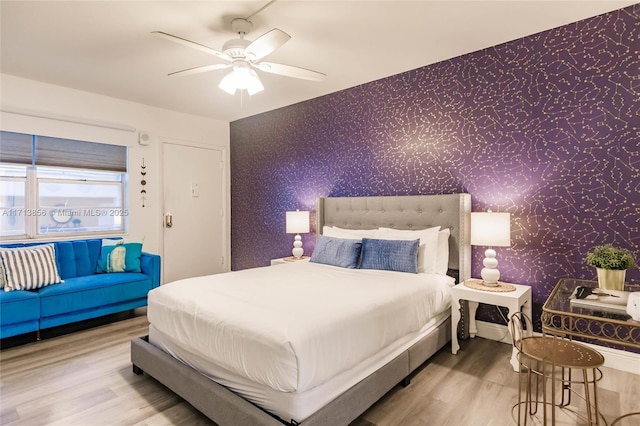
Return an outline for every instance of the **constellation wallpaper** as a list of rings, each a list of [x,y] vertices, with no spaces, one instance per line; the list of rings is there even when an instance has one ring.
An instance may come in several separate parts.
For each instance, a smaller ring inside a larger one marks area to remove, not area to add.
[[[316,197],[325,196],[405,195],[467,192],[472,195],[474,212],[489,210],[512,213],[512,247],[497,249],[502,280],[533,286],[534,314],[539,320],[542,305],[560,277],[595,279],[595,269],[585,266],[584,257],[595,244],[612,243],[630,249],[640,260],[640,3],[630,7],[291,106],[231,123],[232,265],[233,270],[268,265],[270,259],[290,255],[294,236],[285,234],[285,210],[311,210],[312,232],[302,236],[306,255],[311,254],[315,239],[313,223]],[[473,248],[473,276],[479,276],[484,249]],[[480,309],[477,318],[502,323],[496,310]],[[628,270],[627,281],[640,282],[640,270]]]

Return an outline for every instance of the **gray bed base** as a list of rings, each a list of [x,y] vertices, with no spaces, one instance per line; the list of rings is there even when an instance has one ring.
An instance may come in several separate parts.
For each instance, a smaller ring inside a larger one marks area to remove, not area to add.
[[[269,414],[228,389],[203,375],[191,367],[184,364],[148,342],[146,337],[133,339],[131,343],[131,359],[135,374],[146,373],[180,396],[217,424],[224,426],[230,425],[281,426],[287,423]],[[347,425],[354,420],[399,383],[408,384],[407,378],[413,371],[450,341],[451,322],[449,317],[440,327],[371,375],[361,381],[305,420],[299,425],[308,426]]]
[[[451,229],[449,268],[458,271],[459,281],[470,278],[470,260],[469,229],[471,202],[469,194],[451,194],[447,195],[337,198],[322,198],[318,200],[317,220],[318,234],[324,224],[356,229],[364,229],[385,226],[401,229],[421,229],[431,226],[440,225]],[[139,374],[145,372],[173,391],[219,425],[275,425],[290,424],[277,418],[150,344],[146,336],[131,340],[131,358],[134,373]],[[305,426],[336,425],[347,425],[399,383],[407,385],[410,374],[446,344],[451,338],[451,324],[449,318],[438,327],[400,355],[313,414],[300,424]]]

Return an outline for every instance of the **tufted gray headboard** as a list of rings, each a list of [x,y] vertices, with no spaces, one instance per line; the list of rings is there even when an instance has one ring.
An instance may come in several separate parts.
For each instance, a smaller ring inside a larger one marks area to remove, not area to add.
[[[322,197],[317,200],[317,233],[321,234],[324,225],[351,229],[372,229],[380,227],[386,227],[398,229],[423,229],[439,225],[443,228],[449,228],[451,233],[449,241],[450,248],[449,269],[458,270],[459,282],[471,277],[470,217],[471,209],[471,198],[469,194],[446,194],[438,195],[390,196],[354,197]]]

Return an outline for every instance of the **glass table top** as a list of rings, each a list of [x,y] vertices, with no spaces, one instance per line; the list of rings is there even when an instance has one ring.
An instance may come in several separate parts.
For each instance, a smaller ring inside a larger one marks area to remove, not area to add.
[[[582,280],[569,278],[561,278],[543,306],[542,321],[543,331],[549,333],[593,339],[605,342],[640,348],[640,322],[634,320],[626,312],[626,302],[629,292],[640,292],[640,284],[626,284],[623,291],[599,289],[597,281]],[[580,287],[585,287],[583,295],[593,292],[600,292],[608,294],[599,296],[593,295],[582,298],[577,298],[576,293]]]

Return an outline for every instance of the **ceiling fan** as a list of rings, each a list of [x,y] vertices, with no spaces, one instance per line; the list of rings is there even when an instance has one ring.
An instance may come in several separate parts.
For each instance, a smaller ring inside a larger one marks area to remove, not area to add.
[[[200,66],[170,73],[169,75],[189,75],[204,72],[231,68],[232,72],[226,75],[221,81],[219,87],[230,94],[235,94],[236,90],[247,90],[250,96],[265,89],[254,69],[265,72],[301,79],[316,81],[322,81],[327,76],[323,73],[289,65],[260,61],[285,43],[292,37],[280,29],[274,28],[253,41],[249,41],[244,38],[252,29],[252,23],[248,19],[237,18],[231,21],[232,30],[238,34],[238,38],[232,39],[224,43],[221,51],[212,48],[183,38],[160,31],[153,31],[151,34],[212,55],[228,63]]]

